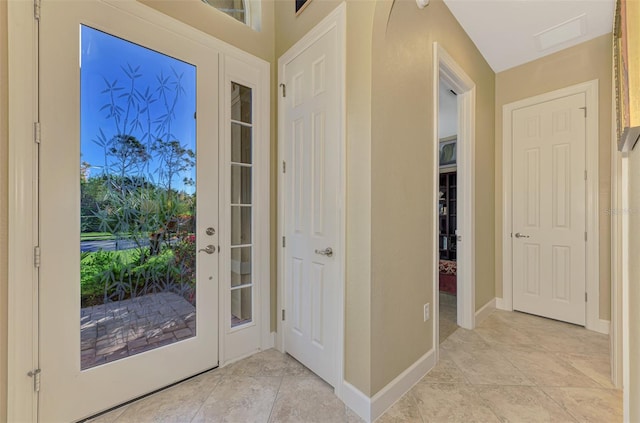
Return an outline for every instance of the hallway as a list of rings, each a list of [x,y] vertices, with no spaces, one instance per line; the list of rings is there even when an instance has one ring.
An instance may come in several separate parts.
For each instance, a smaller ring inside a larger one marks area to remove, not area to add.
[[[572,325],[520,313],[495,311],[473,331],[458,329],[441,344],[441,358],[440,363],[377,421],[381,423],[396,422],[584,422],[622,422],[622,393],[611,385],[609,376],[608,337]],[[293,359],[274,350],[267,350],[222,369],[214,370],[96,418],[92,422],[108,423],[141,422],[333,422],[353,423],[362,421],[334,396],[330,387]]]

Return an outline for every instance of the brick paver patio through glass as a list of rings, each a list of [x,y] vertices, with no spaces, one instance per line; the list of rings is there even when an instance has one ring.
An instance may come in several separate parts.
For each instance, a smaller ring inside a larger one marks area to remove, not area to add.
[[[181,296],[173,293],[158,293],[81,309],[81,369],[85,369],[133,355],[194,336],[196,332],[196,308]]]

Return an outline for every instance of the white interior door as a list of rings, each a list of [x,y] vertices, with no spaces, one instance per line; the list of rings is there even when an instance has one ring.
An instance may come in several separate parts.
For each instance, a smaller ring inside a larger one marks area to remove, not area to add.
[[[576,94],[516,110],[513,116],[513,309],[581,325],[585,325],[585,294],[586,290],[585,261],[586,206],[585,155],[586,144],[585,131],[586,123],[584,94]]]
[[[40,104],[41,126],[40,169],[40,352],[41,386],[39,394],[40,421],[75,421],[218,365],[218,53],[155,24],[98,1],[46,1],[42,3],[40,34]]]
[[[338,209],[339,201],[339,139],[339,103],[337,53],[337,32],[335,27],[285,65],[286,97],[283,102],[286,172],[284,176],[285,206],[285,310],[284,331],[286,351],[335,387],[335,350],[337,343],[337,314],[336,293],[338,282],[337,244],[339,231]]]

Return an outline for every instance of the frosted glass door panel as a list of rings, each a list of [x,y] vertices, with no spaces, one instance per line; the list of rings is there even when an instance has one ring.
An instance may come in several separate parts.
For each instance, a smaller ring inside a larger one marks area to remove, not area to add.
[[[196,201],[196,68],[192,65],[89,27],[81,25],[81,124],[80,188],[81,196],[80,268],[81,368],[86,369],[196,336],[196,237],[195,233]]]

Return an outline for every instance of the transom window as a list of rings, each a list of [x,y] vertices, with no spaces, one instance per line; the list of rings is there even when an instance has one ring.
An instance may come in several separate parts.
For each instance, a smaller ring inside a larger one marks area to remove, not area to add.
[[[239,21],[246,24],[250,25],[248,14],[248,9],[245,0],[201,0],[205,3],[208,4],[217,9],[225,13]]]

